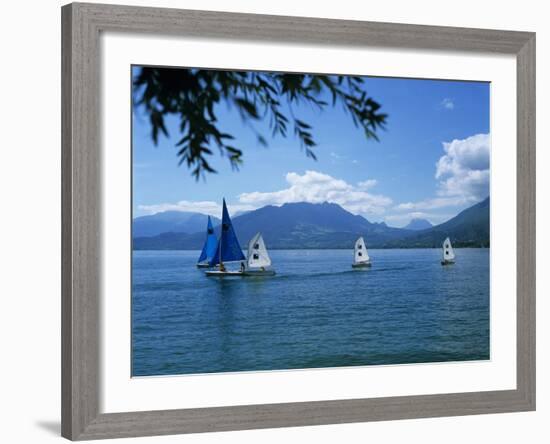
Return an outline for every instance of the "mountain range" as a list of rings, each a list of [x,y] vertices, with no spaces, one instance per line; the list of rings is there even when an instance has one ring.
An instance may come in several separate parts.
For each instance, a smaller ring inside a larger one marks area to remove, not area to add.
[[[166,232],[183,233],[189,233],[204,232],[207,222],[207,216],[200,213],[177,211],[166,211],[151,215],[135,218],[132,225],[133,237],[147,237],[156,236]],[[213,225],[219,225],[221,220],[211,216]]]
[[[403,228],[411,230],[422,230],[430,228],[433,226],[428,220],[419,218],[414,218]]]
[[[489,246],[489,197],[483,201],[463,211],[445,223],[433,226],[427,221],[417,221],[404,228],[389,227],[384,223],[373,223],[361,216],[351,214],[340,206],[333,203],[314,204],[310,203],[288,203],[279,207],[269,205],[237,216],[232,219],[236,233],[241,243],[241,247],[246,248],[247,243],[257,232],[261,232],[269,249],[326,248],[351,248],[358,236],[364,236],[368,246],[374,248],[404,248],[439,247],[446,236],[450,236],[454,246]],[[206,226],[206,216],[195,213],[164,212],[149,216],[137,217],[133,222],[133,248],[137,250],[155,250],[200,249],[204,241],[204,233]],[[213,218],[216,232],[219,236],[219,219]]]
[[[412,248],[439,247],[446,236],[450,237],[453,246],[458,247],[490,247],[490,202],[488,197],[486,199],[464,210],[450,220],[426,230],[421,231],[397,241],[390,242],[385,246],[391,248]]]

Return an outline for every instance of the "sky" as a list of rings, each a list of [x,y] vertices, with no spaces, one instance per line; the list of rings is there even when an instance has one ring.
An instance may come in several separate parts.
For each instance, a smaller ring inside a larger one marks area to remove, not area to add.
[[[219,127],[234,136],[233,145],[243,149],[243,164],[237,172],[231,169],[228,159],[220,156],[216,147],[210,163],[218,172],[196,182],[185,165],[178,166],[176,143],[180,138],[177,115],[166,118],[169,137],[160,136],[158,145],[153,144],[149,121],[139,108],[134,110],[132,142],[133,156],[133,217],[171,210],[190,211],[221,217],[222,197],[226,199],[231,215],[269,205],[281,205],[288,202],[336,203],[352,213],[363,216],[372,222],[385,222],[391,226],[402,227],[414,218],[424,218],[435,224],[442,223],[489,195],[490,121],[490,83],[481,82],[365,77],[365,89],[388,116],[385,129],[378,132],[379,141],[367,140],[340,106],[328,107],[321,112],[309,106],[301,106],[295,111],[296,117],[310,124],[317,145],[314,150],[318,160],[308,159],[294,135],[272,137],[267,123],[252,124],[268,141],[268,147],[259,146],[255,132],[241,118],[237,111],[222,103],[217,108]]]

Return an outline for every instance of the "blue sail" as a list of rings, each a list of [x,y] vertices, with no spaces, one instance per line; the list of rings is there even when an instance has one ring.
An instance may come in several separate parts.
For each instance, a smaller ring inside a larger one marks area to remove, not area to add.
[[[240,246],[237,238],[226,206],[225,200],[224,198],[223,205],[221,233],[217,246],[216,251],[209,263],[210,266],[225,262],[238,261],[245,260],[245,257]]]
[[[201,263],[207,260],[210,261],[214,255],[217,247],[217,238],[214,232],[210,216],[208,216],[207,230],[205,242],[198,260],[198,263]]]

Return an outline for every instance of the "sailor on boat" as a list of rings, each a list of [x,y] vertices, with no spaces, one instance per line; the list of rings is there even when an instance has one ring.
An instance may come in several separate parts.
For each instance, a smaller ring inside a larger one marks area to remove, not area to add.
[[[363,268],[370,267],[371,263],[363,237],[359,237],[356,242],[354,248],[354,261],[352,265],[353,268]]]
[[[454,264],[455,262],[455,255],[449,237],[447,237],[443,243],[443,248],[442,252],[443,256],[441,261],[441,265],[447,265]]]

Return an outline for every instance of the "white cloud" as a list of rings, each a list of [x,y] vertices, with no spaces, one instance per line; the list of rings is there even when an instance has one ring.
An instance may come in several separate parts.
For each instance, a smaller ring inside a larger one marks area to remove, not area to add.
[[[490,175],[489,165],[490,161],[490,134],[478,134],[464,139],[456,139],[451,142],[444,142],[443,147],[445,154],[437,161],[435,176],[438,181],[437,197],[427,199],[417,202],[408,202],[397,205],[394,209],[409,211],[431,210],[445,207],[472,204],[481,200],[489,195]]]
[[[303,175],[293,172],[287,173],[286,178],[289,187],[284,189],[272,192],[258,192],[244,193],[239,196],[239,203],[260,207],[266,205],[281,205],[285,203],[298,202],[320,203],[325,202],[337,203],[347,210],[355,214],[376,215],[382,214],[388,206],[392,204],[392,199],[382,195],[372,194],[366,190],[376,185],[376,181],[371,179],[361,182],[355,186],[342,180],[317,171],[306,171]]]
[[[365,190],[369,189],[377,185],[377,180],[375,179],[369,179],[367,180],[358,182],[357,184],[358,188]]]
[[[386,215],[384,218],[385,221],[390,222],[400,221],[404,221],[407,223],[412,219],[418,218],[427,219],[429,213],[421,212],[410,212],[412,213],[394,214]]]
[[[454,197],[439,197],[427,199],[421,201],[415,202],[409,202],[398,204],[394,209],[400,210],[413,211],[428,210],[432,210],[441,208],[446,207],[463,205],[464,204],[475,201],[476,200],[467,199],[463,197],[458,196]]]
[[[411,215],[447,207],[455,207],[473,204],[488,196],[490,173],[489,167],[490,155],[490,134],[478,134],[467,138],[443,143],[444,155],[436,162],[435,175],[438,188],[436,196],[416,202],[406,202],[395,205],[392,209],[402,214],[388,215],[386,220],[404,220]],[[310,170],[302,174],[290,172],[285,175],[287,187],[276,191],[243,193],[238,196],[238,202],[228,205],[231,213],[254,210],[266,205],[281,205],[285,203],[300,202],[318,203],[327,202],[337,203],[350,212],[371,217],[384,216],[393,204],[392,200],[386,196],[372,193],[371,189],[377,185],[376,179],[369,179],[353,184],[320,172]],[[141,205],[137,208],[147,214],[170,210],[196,212],[217,216],[221,215],[221,203],[211,201],[189,201],[183,200],[176,203],[167,203],[152,205]]]
[[[384,217],[384,219],[390,226],[394,226],[401,227],[405,226],[413,219],[426,219],[434,225],[444,222],[455,215],[446,214],[432,213],[419,211],[410,212],[399,214],[391,214]]]
[[[455,105],[452,99],[448,98],[444,98],[441,103],[441,105],[444,109],[449,110],[453,110],[455,106]]]
[[[268,205],[280,206],[285,203],[301,202],[318,203],[328,202],[337,203],[347,210],[355,214],[374,215],[381,215],[392,204],[392,200],[385,196],[371,193],[367,191],[376,185],[377,181],[373,179],[369,179],[359,182],[356,186],[349,184],[343,180],[315,171],[307,171],[302,175],[292,172],[287,173],[285,178],[289,186],[281,190],[270,192],[253,192],[239,194],[237,203],[228,202],[228,208],[231,214],[244,211],[250,211]],[[183,200],[176,203],[165,203],[150,205],[139,205],[138,209],[146,214],[152,214],[165,211],[178,211],[195,212],[220,217],[222,209],[221,203],[212,201],[191,201]]]
[[[438,195],[443,196],[460,196],[480,200],[489,195],[490,172],[489,168],[490,158],[490,134],[478,134],[462,140],[456,139],[448,143],[442,143],[446,154],[440,158],[436,165],[436,179],[440,179]]]

